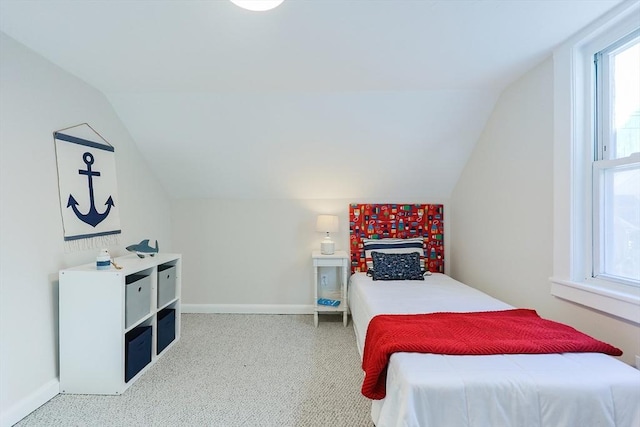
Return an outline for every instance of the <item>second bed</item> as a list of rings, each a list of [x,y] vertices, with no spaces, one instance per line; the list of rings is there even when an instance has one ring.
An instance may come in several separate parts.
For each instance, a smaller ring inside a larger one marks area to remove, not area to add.
[[[391,355],[387,369],[386,398],[372,401],[372,418],[377,427],[403,426],[510,427],[601,426],[612,427],[637,427],[640,423],[640,372],[613,357],[598,353],[527,354],[458,356],[399,352]],[[443,312],[470,312],[508,310],[513,307],[442,274],[435,273],[421,281],[375,281],[362,272],[351,276],[349,291],[350,308],[359,351],[363,354],[369,321],[378,314],[409,314]]]

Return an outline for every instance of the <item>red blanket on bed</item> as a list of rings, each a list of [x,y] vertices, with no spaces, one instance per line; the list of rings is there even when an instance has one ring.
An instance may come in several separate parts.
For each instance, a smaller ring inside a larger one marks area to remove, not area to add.
[[[513,309],[504,311],[461,313],[443,313],[400,315],[377,315],[371,321],[367,331],[362,366],[365,373],[365,377],[362,388],[362,394],[371,399],[383,399],[386,394],[386,379],[387,365],[391,354],[395,352],[411,352],[456,355],[528,354],[579,352],[597,352],[618,356],[622,354],[621,350],[603,342],[594,339],[566,325],[540,318],[534,310],[524,309]]]

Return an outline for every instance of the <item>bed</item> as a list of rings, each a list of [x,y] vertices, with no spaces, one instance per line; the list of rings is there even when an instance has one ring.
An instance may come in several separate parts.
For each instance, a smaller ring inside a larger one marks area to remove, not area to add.
[[[640,371],[606,354],[594,353],[451,355],[398,352],[390,356],[386,372],[386,396],[382,399],[372,400],[371,418],[377,427],[403,426],[510,427],[604,426],[619,427],[638,427],[640,423]],[[437,205],[404,205],[403,210],[415,213],[422,208],[424,224],[418,225],[413,220],[415,233],[394,234],[389,222],[398,220],[398,215],[383,215],[384,208],[398,214],[398,205],[355,205],[350,205],[352,274],[349,286],[349,302],[358,348],[362,357],[365,350],[365,339],[371,319],[380,314],[507,311],[515,308],[442,274],[444,263],[442,239],[442,209]],[[369,257],[362,245],[363,239],[412,238],[416,235],[424,236],[424,266],[436,271],[422,280],[374,280],[366,274]],[[438,220],[437,228],[428,222]],[[377,224],[381,218],[387,224]],[[409,213],[405,218],[416,218]],[[427,240],[435,236],[436,242]]]

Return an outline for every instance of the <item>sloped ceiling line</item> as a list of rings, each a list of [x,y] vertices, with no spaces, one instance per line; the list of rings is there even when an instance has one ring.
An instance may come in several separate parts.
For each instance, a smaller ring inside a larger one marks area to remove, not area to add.
[[[619,0],[567,1],[484,0],[364,1],[336,0],[309,1],[287,0],[276,9],[263,13],[248,12],[226,1],[144,1],[0,0],[0,30],[102,91],[109,99],[156,174],[173,197],[250,198],[448,197],[502,89],[550,54],[553,47],[617,4]]]

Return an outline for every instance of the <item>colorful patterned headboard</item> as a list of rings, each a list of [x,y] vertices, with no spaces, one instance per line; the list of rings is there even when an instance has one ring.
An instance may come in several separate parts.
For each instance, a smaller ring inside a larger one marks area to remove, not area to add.
[[[444,273],[443,205],[439,204],[349,204],[351,272],[367,271],[362,238],[399,238],[424,237],[425,265],[429,271]]]

